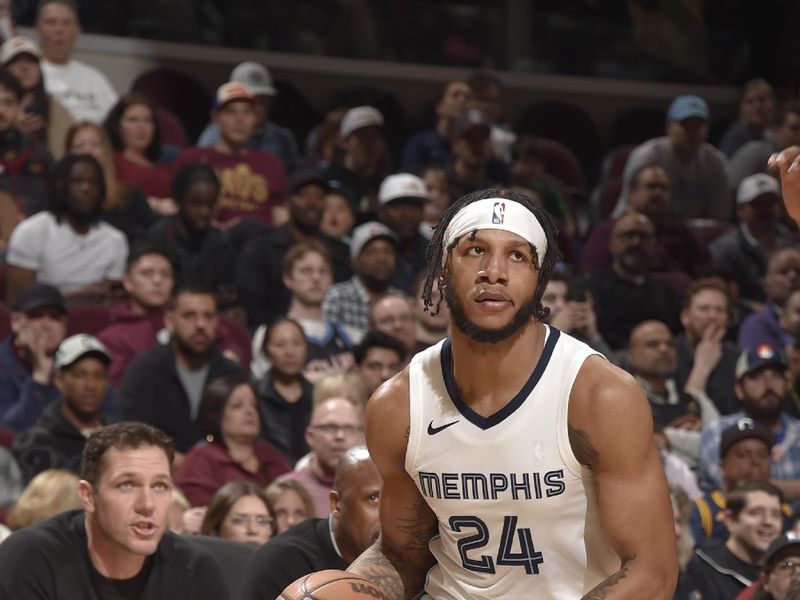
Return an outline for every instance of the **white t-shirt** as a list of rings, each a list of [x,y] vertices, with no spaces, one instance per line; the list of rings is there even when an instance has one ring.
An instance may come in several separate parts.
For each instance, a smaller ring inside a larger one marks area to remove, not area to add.
[[[108,112],[118,100],[118,96],[105,75],[95,68],[77,60],[71,60],[66,65],[54,64],[42,58],[41,62],[46,90],[65,106],[76,121],[87,120],[96,123],[102,123]]]
[[[54,286],[64,293],[75,291],[91,283],[107,279],[121,280],[125,271],[125,264],[128,253],[127,238],[118,230],[105,222],[98,222],[85,235],[78,234],[63,220],[59,224],[51,212],[43,211],[26,219],[15,228],[9,240],[6,257],[7,264],[37,271],[37,281]]]

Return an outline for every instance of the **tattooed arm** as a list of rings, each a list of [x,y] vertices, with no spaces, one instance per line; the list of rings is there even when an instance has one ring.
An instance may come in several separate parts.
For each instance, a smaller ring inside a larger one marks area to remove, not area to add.
[[[436,517],[424,501],[415,484],[405,470],[405,456],[408,439],[409,419],[407,370],[380,387],[368,402],[366,414],[366,440],[372,457],[383,479],[380,500],[381,533],[377,542],[366,550],[348,569],[380,585],[391,600],[403,600],[415,598],[422,592],[426,574],[435,561],[428,548],[428,542],[437,530]]]
[[[650,407],[638,384],[626,373],[599,357],[592,357],[585,362],[573,386],[569,410],[569,438],[576,458],[591,470],[595,483],[600,521],[609,541],[621,559],[621,568],[585,594],[584,600],[618,600],[640,598],[667,600],[673,597],[678,567],[671,505],[663,470],[653,440],[653,427]]]

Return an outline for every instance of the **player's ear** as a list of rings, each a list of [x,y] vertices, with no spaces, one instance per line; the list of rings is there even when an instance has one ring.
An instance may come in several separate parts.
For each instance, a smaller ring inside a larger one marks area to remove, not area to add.
[[[95,507],[93,489],[92,484],[85,480],[80,480],[77,486],[77,491],[80,502],[85,512],[90,514],[94,512]]]
[[[340,503],[341,505],[341,498],[336,490],[332,490],[329,494],[331,513],[336,519],[341,517]]]

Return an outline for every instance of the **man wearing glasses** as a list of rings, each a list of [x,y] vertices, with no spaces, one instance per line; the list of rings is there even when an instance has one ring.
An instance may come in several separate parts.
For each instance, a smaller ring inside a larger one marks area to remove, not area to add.
[[[757,596],[774,600],[790,600],[789,590],[790,585],[800,571],[800,535],[793,532],[789,532],[773,540],[764,556],[764,566],[760,581],[760,587],[766,595]]]
[[[324,400],[314,407],[309,425],[306,429],[305,438],[311,452],[297,463],[295,470],[280,477],[275,481],[295,480],[303,484],[309,492],[313,500],[317,517],[323,518],[329,516],[331,509],[330,496],[334,483],[334,477],[339,461],[346,452],[355,445],[363,443],[363,409],[348,399],[341,397],[331,397]]]

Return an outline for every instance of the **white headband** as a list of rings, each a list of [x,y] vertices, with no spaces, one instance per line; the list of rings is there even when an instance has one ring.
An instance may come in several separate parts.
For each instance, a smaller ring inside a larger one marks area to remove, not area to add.
[[[523,205],[515,201],[503,198],[491,198],[476,201],[466,206],[453,217],[444,233],[443,240],[443,247],[442,266],[444,266],[449,248],[453,242],[466,233],[476,230],[491,229],[507,231],[518,235],[533,245],[537,252],[539,268],[547,250],[547,237],[540,223],[533,213]]]

